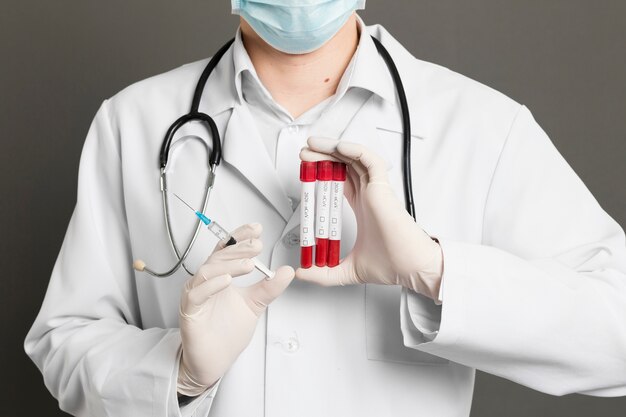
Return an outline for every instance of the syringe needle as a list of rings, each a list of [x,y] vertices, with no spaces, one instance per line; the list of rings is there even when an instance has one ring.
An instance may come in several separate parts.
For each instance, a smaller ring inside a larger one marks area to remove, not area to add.
[[[195,213],[197,211],[192,207],[179,196],[175,193],[172,192],[173,195],[178,199],[191,210]]]
[[[214,235],[220,239],[227,241],[226,245],[228,246],[237,243],[235,239],[224,229],[216,222],[211,220],[203,214],[192,207],[179,196],[175,193],[171,193],[179,200],[195,213],[197,217],[201,220]],[[255,257],[252,259],[256,269],[263,273],[267,277],[264,279],[269,280],[274,277],[274,273]]]

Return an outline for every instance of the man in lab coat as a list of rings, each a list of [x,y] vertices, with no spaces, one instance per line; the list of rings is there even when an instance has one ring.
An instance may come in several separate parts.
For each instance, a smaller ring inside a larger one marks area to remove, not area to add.
[[[24,344],[63,410],[76,415],[101,416],[468,416],[476,368],[551,394],[582,393],[600,396],[626,395],[626,244],[623,230],[598,204],[524,106],[487,87],[444,68],[414,58],[381,26],[366,27],[355,12],[365,1],[313,1],[302,3],[269,0],[259,3],[233,0],[233,11],[243,16],[236,38],[209,79],[199,109],[214,118],[223,139],[223,159],[206,213],[234,232],[238,244],[226,247],[208,233],[201,233],[186,263],[196,273],[190,278],[183,269],[163,280],[131,270],[132,259],[143,258],[156,270],[166,270],[177,260],[169,245],[160,207],[157,161],[162,137],[170,122],[186,112],[194,87],[208,60],[192,63],[130,86],[104,102],[95,117],[82,153],[77,204],[40,312]],[[333,159],[349,163],[340,266],[296,270],[299,260],[299,160]],[[182,129],[170,152],[169,187],[199,206],[206,179],[208,132],[201,124],[189,124]],[[396,62],[406,91],[412,124],[412,167],[417,223],[404,211],[402,197],[402,118],[393,81],[370,36],[381,41]],[[186,242],[195,224],[187,208],[171,205],[175,241]],[[249,259],[255,256],[277,272],[273,281],[262,280]]]

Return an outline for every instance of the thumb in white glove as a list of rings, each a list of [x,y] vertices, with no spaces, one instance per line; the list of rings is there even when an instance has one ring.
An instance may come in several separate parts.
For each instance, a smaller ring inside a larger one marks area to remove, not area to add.
[[[260,224],[249,224],[239,228],[231,234],[239,243],[225,247],[222,241],[193,277],[186,282],[181,299],[179,319],[183,352],[179,368],[178,383],[178,393],[188,396],[197,396],[217,382],[224,374],[251,340],[258,318],[269,304],[285,290],[294,277],[293,268],[286,266],[279,268],[271,281],[263,279],[250,287],[238,287],[230,285],[233,278],[251,272],[254,268],[252,257],[259,255],[263,246],[259,239],[262,229]]]
[[[437,300],[443,269],[443,256],[440,246],[414,221],[393,191],[388,181],[386,162],[368,148],[354,143],[321,138],[309,138],[307,147],[303,148],[299,157],[305,161],[332,160],[344,162],[348,165],[345,187],[345,196],[355,214],[357,225],[356,243],[350,254],[335,267],[313,267],[306,269],[299,268],[296,272],[296,278],[327,286],[366,283],[400,285]]]

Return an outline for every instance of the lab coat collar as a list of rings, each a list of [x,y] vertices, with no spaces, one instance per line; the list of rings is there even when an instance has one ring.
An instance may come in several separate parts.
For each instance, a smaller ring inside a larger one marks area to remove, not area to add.
[[[359,42],[351,63],[346,70],[341,79],[336,91],[337,101],[342,97],[349,88],[356,87],[370,91],[388,101],[395,102],[395,93],[393,81],[388,72],[385,62],[380,56],[364,22],[357,13],[356,17],[360,32]],[[243,44],[240,27],[236,33],[235,39],[232,49],[234,68],[234,86],[240,104],[243,100],[242,79],[243,73],[247,71],[256,82],[258,87],[266,97],[272,96],[261,83],[251,60]]]
[[[240,104],[243,100],[243,95],[242,78],[245,71],[249,72],[253,80],[257,83],[256,87],[260,89],[262,94],[263,94],[271,100],[271,95],[269,92],[261,82],[258,76],[250,58],[243,44],[241,32],[241,28],[238,28],[236,34],[232,49],[233,49],[234,75],[235,90]]]
[[[409,103],[411,122],[412,136],[425,139],[432,135],[427,126],[429,117],[427,74],[429,70],[426,63],[416,59],[380,25],[366,26],[366,32],[379,39],[391,54],[399,70]],[[385,113],[377,117],[377,127],[393,131],[402,132],[402,122],[394,84],[383,60],[378,53],[372,40],[365,35],[361,41],[362,53],[359,57],[359,64],[355,66],[350,82],[351,86],[358,86],[373,92],[384,101]],[[220,61],[208,81],[200,105],[200,110],[214,117],[219,114],[241,103],[237,90],[233,49],[232,45]]]
[[[357,19],[361,32],[359,43],[355,56],[355,65],[349,81],[349,87],[359,87],[370,91],[387,101],[395,103],[396,98],[394,84],[383,59],[378,52],[374,43],[370,35],[369,29],[357,13]]]
[[[281,182],[275,169],[268,155],[263,141],[255,127],[255,122],[247,105],[243,103],[234,108],[225,129],[223,144],[223,160],[235,169],[249,181],[259,192],[260,197],[269,202],[283,218],[286,222],[292,216],[293,210],[290,203],[281,186]]]
[[[200,105],[200,110],[212,116],[232,108],[242,102],[241,79],[242,72],[247,70],[257,78],[255,69],[243,46],[240,29],[237,29],[234,43],[224,55],[207,82]],[[379,35],[383,32],[392,39],[390,35],[377,25],[368,27],[357,14],[357,21],[361,30],[361,35],[355,57],[354,67],[348,77],[343,78],[338,91],[353,87],[359,87],[372,92],[390,103],[396,103],[395,86],[384,61],[379,54],[373,41],[369,35]]]

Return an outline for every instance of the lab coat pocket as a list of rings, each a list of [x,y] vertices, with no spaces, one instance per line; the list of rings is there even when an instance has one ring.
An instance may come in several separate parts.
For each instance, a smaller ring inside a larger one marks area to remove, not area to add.
[[[365,292],[366,350],[368,359],[373,360],[425,365],[435,365],[448,364],[448,360],[404,346],[400,322],[401,286],[366,284]]]

